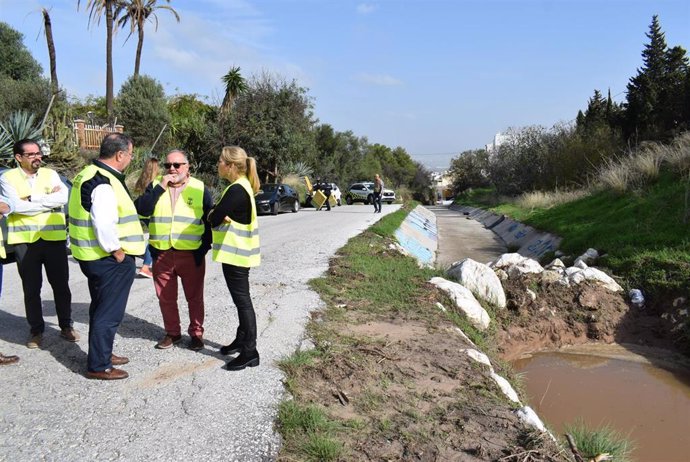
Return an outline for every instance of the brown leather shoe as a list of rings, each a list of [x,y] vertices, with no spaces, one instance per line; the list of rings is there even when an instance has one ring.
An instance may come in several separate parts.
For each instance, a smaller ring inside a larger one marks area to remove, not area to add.
[[[0,354],[0,365],[7,365],[16,363],[19,361],[19,357],[14,355],[11,355],[7,356],[1,353]]]
[[[203,349],[204,348],[204,344],[202,338],[199,336],[192,336],[188,348],[191,350],[195,351],[199,351]]]
[[[43,335],[44,334],[40,333],[35,334],[31,333],[26,345],[28,349],[35,349],[40,348],[42,341]]]
[[[123,365],[129,363],[129,359],[126,357],[122,357],[112,354],[111,357],[111,361],[112,365],[116,366]]]
[[[159,341],[155,346],[155,348],[160,349],[169,349],[175,344],[179,343],[182,339],[182,335],[173,336],[166,334],[164,338]]]
[[[88,371],[86,375],[88,379],[107,380],[113,380],[124,379],[129,376],[127,372],[123,370],[114,368],[110,368],[103,371]]]
[[[66,340],[70,342],[78,342],[80,338],[80,336],[76,330],[71,327],[66,328],[62,329],[61,330],[60,336]]]

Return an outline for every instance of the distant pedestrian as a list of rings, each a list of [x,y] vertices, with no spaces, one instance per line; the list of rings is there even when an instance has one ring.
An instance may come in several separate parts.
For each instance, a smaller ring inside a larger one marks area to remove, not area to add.
[[[40,348],[45,328],[41,295],[44,268],[49,283],[53,289],[55,308],[62,337],[69,342],[78,342],[79,334],[74,330],[71,315],[71,292],[69,286],[69,269],[67,260],[66,231],[66,221],[63,207],[68,202],[68,189],[56,171],[42,166],[42,153],[38,143],[30,139],[23,139],[14,144],[13,151],[18,167],[7,171],[0,178],[0,189],[13,203],[15,211],[7,217],[7,243],[14,246],[18,272],[22,282],[25,310],[30,332],[26,346],[31,349]]]
[[[208,220],[213,229],[213,261],[221,262],[226,283],[238,312],[239,324],[235,339],[228,345],[221,347],[220,352],[225,355],[240,353],[237,357],[227,363],[226,368],[232,371],[242,370],[246,367],[254,367],[259,365],[260,359],[256,346],[257,333],[256,318],[250,294],[249,279],[249,268],[259,266],[261,257],[260,252],[257,214],[254,197],[260,186],[255,159],[248,156],[242,148],[235,146],[229,146],[222,149],[218,164],[219,177],[229,180],[231,184],[225,190],[221,198],[208,215]]]
[[[4,244],[4,233],[3,229],[6,225],[5,218],[13,210],[11,202],[8,198],[0,195],[0,258],[4,260],[6,257],[6,252]],[[0,352],[0,365],[7,365],[15,363],[19,361],[19,357],[14,355],[5,355]],[[0,296],[2,292],[3,262],[0,262]]]
[[[99,158],[80,172],[75,178],[69,201],[70,226],[69,231],[73,255],[87,279],[91,300],[89,311],[89,347],[87,359],[87,377],[92,379],[107,380],[123,379],[128,377],[128,372],[112,366],[126,364],[130,359],[113,355],[113,347],[115,335],[124,315],[136,268],[134,257],[142,255],[145,250],[144,236],[137,212],[125,183],[124,171],[132,159],[133,146],[131,138],[120,133],[106,135],[101,144]]]
[[[330,198],[332,193],[332,189],[331,184],[325,181],[318,180],[317,184],[316,189],[321,191],[325,195],[325,200],[319,210],[325,206],[327,211],[331,211]]]
[[[139,215],[150,216],[149,241],[153,262],[153,279],[166,334],[155,346],[159,349],[168,349],[182,340],[178,298],[178,276],[181,281],[187,302],[190,322],[187,330],[190,336],[189,348],[196,351],[203,349],[205,255],[211,247],[211,228],[207,225],[205,217],[214,204],[211,194],[202,181],[190,176],[189,162],[184,152],[174,149],[167,156],[164,164],[165,174],[148,185],[144,193],[135,202]]]
[[[159,174],[159,159],[150,156],[145,162],[140,175],[135,184],[133,192],[135,196],[141,196],[146,189]],[[153,262],[149,244],[147,243],[145,252],[143,256],[143,262],[142,266],[137,274],[146,278],[152,278],[153,276],[151,268]],[[146,219],[141,221],[148,226],[150,220]]]
[[[384,187],[384,183],[379,174],[375,174],[373,198],[375,213],[381,213],[382,205],[382,196]]]

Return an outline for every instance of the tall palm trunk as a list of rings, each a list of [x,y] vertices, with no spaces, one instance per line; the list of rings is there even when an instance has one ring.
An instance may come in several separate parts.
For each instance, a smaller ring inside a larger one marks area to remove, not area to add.
[[[137,78],[139,75],[140,65],[144,39],[144,19],[145,18],[141,17],[138,22],[139,22],[138,27],[138,41],[135,60],[134,78]]]
[[[105,0],[106,16],[107,41],[106,46],[106,66],[107,70],[106,75],[106,109],[108,120],[111,124],[113,121],[113,116],[114,112],[113,108],[114,98],[113,65],[112,60],[113,23],[114,22],[113,9],[114,0]]]
[[[51,88],[53,95],[58,94],[59,88],[56,67],[56,55],[53,37],[51,20],[48,12],[44,7],[42,11],[44,19],[44,25],[46,37],[49,56],[50,64],[51,84]]]

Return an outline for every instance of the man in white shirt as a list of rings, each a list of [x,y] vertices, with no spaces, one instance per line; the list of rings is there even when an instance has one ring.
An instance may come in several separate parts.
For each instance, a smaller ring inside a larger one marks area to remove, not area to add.
[[[82,271],[87,278],[91,299],[89,310],[89,347],[87,359],[87,378],[102,380],[114,380],[128,378],[128,372],[112,366],[127,364],[130,360],[113,354],[113,345],[117,330],[124,316],[128,298],[136,270],[134,256],[143,254],[145,250],[144,236],[136,210],[125,184],[124,171],[131,161],[133,148],[131,138],[121,133],[114,133],[106,136],[101,144],[99,158],[80,172],[74,179],[69,201],[70,226],[69,231],[73,257],[78,261]]]
[[[43,267],[53,291],[55,306],[62,337],[70,342],[78,342],[79,334],[72,328],[71,309],[71,292],[69,286],[69,270],[67,260],[65,215],[63,210],[68,198],[68,189],[54,170],[42,166],[42,152],[37,142],[25,138],[14,144],[13,151],[18,167],[4,172],[0,179],[0,190],[14,205],[14,212],[8,216],[6,242],[14,247],[18,272],[22,281],[26,316],[31,331],[26,346],[31,349],[40,348],[45,328],[40,294],[43,281]]]

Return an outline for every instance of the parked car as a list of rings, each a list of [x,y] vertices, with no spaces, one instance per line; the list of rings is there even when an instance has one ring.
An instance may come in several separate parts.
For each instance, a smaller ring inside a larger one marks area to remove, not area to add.
[[[334,198],[338,206],[342,206],[342,195],[341,191],[338,186],[334,183],[327,183],[331,189],[331,194]],[[308,193],[306,197],[304,207],[313,207],[312,200],[312,193]]]
[[[335,183],[330,183],[331,189],[331,194],[334,198],[335,199],[338,206],[342,205],[341,201],[342,195],[341,191]]]
[[[288,211],[295,213],[299,211],[300,205],[297,192],[293,188],[286,184],[267,183],[262,185],[255,199],[258,214],[271,214],[276,215],[281,212]]]
[[[360,182],[352,184],[349,188],[345,198],[346,203],[350,205],[356,202],[362,202],[366,204],[373,204],[374,190],[374,182]],[[382,202],[385,202],[389,204],[393,203],[396,199],[394,191],[389,189],[384,188],[382,196]]]

